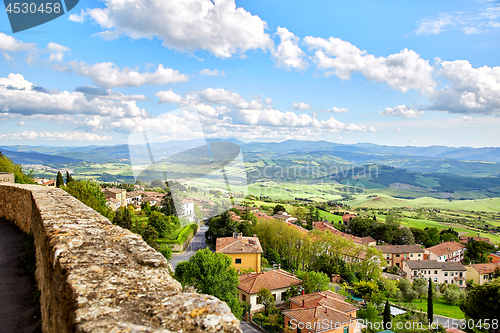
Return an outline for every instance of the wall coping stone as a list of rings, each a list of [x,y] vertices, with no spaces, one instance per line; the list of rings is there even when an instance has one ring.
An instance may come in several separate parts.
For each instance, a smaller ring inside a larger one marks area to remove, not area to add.
[[[36,277],[41,294],[42,328],[43,332],[200,332],[241,332],[239,323],[225,303],[212,296],[182,291],[181,285],[171,277],[168,271],[168,263],[163,256],[144,242],[140,236],[117,226],[61,189],[40,186],[0,183],[0,217],[14,222],[25,232],[34,232],[37,264]]]

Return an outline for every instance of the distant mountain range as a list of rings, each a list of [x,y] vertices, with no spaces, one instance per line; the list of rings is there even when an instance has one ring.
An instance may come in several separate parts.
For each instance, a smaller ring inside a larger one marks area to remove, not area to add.
[[[254,142],[246,143],[236,139],[209,139],[208,142],[217,141],[230,142],[239,145],[245,157],[259,158],[263,154],[270,154],[275,157],[293,154],[309,155],[316,158],[323,155],[327,155],[349,163],[353,162],[357,164],[374,163],[401,167],[420,172],[434,172],[439,171],[443,164],[451,165],[446,172],[468,174],[462,169],[484,169],[484,174],[500,174],[500,148],[490,147],[483,148],[434,146],[424,147],[407,146],[405,147],[378,145],[369,143],[345,144],[334,143],[325,141],[308,141],[290,140],[282,142]],[[73,146],[58,147],[18,145],[16,146],[1,146],[0,151],[17,163],[28,164],[65,164],[83,162],[104,163],[109,162],[128,161],[132,155],[135,161],[142,160],[149,161],[149,151],[142,145],[88,146]],[[206,141],[202,139],[183,141],[173,141],[161,143],[151,143],[150,148],[157,160],[168,157],[186,150],[205,145]],[[430,170],[425,170],[426,164],[433,165]],[[491,165],[483,165],[487,162]]]

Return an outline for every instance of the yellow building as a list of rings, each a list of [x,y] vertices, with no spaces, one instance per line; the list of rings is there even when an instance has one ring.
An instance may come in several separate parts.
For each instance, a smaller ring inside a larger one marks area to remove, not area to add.
[[[467,279],[471,279],[477,284],[481,284],[481,285],[490,281],[494,278],[494,274],[495,270],[499,265],[494,263],[485,263],[481,264],[476,264],[465,266],[467,273],[466,272]]]
[[[233,237],[217,238],[216,245],[216,252],[226,254],[232,258],[232,266],[239,270],[246,270],[250,269],[260,274],[261,268],[261,255],[263,252],[259,239],[254,234],[254,237],[243,237],[241,233],[239,234],[235,233]]]

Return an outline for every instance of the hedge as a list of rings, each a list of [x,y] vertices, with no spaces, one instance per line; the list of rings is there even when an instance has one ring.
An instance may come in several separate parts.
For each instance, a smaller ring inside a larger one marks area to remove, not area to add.
[[[158,238],[157,243],[170,244],[176,244],[181,245],[186,241],[189,236],[193,235],[197,232],[198,226],[197,224],[192,224],[188,225],[180,232],[176,240],[159,239]]]

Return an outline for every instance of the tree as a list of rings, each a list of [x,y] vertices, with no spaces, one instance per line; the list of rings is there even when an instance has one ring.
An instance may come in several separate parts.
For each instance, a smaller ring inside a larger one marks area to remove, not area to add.
[[[114,214],[111,208],[107,207],[106,203],[106,199],[103,193],[102,193],[98,184],[90,180],[84,181],[74,181],[70,183],[63,189],[68,193],[102,215],[110,219],[113,219]]]
[[[406,279],[401,279],[399,282],[399,289],[401,290],[403,299],[404,299],[408,302],[410,302],[416,298],[417,298],[417,294],[415,290],[413,288],[410,282]]]
[[[164,238],[172,232],[173,226],[164,214],[160,212],[151,212],[151,213],[148,219],[148,225],[154,228],[157,232],[160,238]]]
[[[56,181],[56,187],[59,188],[62,186],[64,186],[64,180],[62,175],[60,171],[58,171]]]
[[[21,165],[13,163],[11,159],[4,155],[0,151],[0,172],[13,173],[14,175],[15,183],[28,184],[34,184],[36,183],[32,180],[33,176],[33,171],[27,174],[24,173]]]
[[[409,228],[405,227],[401,227],[400,231],[401,230],[398,242],[398,244],[403,245],[413,245],[415,244],[415,240],[414,236],[412,232]]]
[[[302,286],[307,294],[316,292],[318,288],[321,291],[327,290],[329,285],[330,280],[326,274],[322,272],[315,272],[311,271],[309,272],[301,272],[303,271],[297,273],[297,275],[302,281]]]
[[[73,178],[68,171],[66,171],[66,182],[67,184],[75,180]]]
[[[433,323],[434,320],[433,315],[433,288],[431,278],[429,278],[428,290],[427,305],[427,313],[428,321],[429,325]]]
[[[383,326],[385,330],[389,330],[392,326],[391,319],[390,306],[388,300],[386,300],[386,301],[383,314]]]
[[[159,252],[163,255],[165,259],[170,260],[172,259],[172,251],[170,247],[168,246],[164,246],[166,247],[161,247],[159,250]]]
[[[472,286],[465,299],[460,305],[460,309],[465,315],[467,319],[481,320],[488,319],[490,323],[496,319],[497,323],[500,321],[500,304],[499,300],[500,290],[500,279],[497,278],[488,283],[481,285],[476,285]],[[493,332],[500,332],[498,325]]]
[[[460,291],[453,288],[447,288],[444,292],[444,300],[448,303],[452,305],[454,305],[458,304],[458,303],[463,296],[462,296]]]
[[[422,299],[422,298],[428,290],[427,284],[426,280],[422,279],[416,279],[413,283],[413,288],[415,291],[417,295],[417,298]]]
[[[174,199],[172,194],[169,190],[163,197],[161,203],[162,209],[161,207],[161,212],[165,214],[167,216],[177,216],[176,208],[174,203]]]
[[[478,241],[470,240],[466,245],[466,249],[464,255],[464,260],[463,260],[465,264],[471,264],[486,263],[490,262],[489,255],[495,248],[494,246],[486,242],[482,241]]]
[[[229,212],[225,212],[220,215],[212,218],[209,222],[209,228],[206,233],[206,237],[210,237],[211,244],[215,244],[216,239],[222,237],[227,237],[232,236],[236,228],[236,222],[232,220],[231,216]]]
[[[232,260],[229,256],[221,253],[213,253],[208,249],[198,250],[189,260],[187,264],[184,265],[182,273],[180,271],[178,277],[183,285],[189,285],[194,287],[198,292],[206,294],[212,295],[227,303],[233,313],[237,318],[241,318],[243,310],[238,300],[238,288],[239,280],[237,272],[235,268],[231,266]]]
[[[273,215],[275,215],[279,213],[280,211],[285,212],[286,212],[286,210],[284,206],[280,204],[276,205],[273,209]]]
[[[258,299],[258,303],[264,305],[265,311],[265,315],[267,316],[269,312],[269,309],[275,306],[275,300],[271,292],[266,288],[261,288],[257,295]]]

